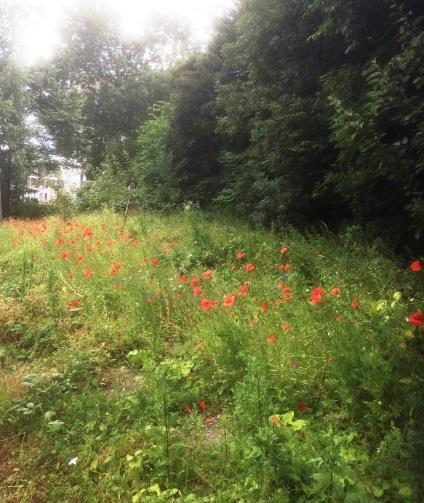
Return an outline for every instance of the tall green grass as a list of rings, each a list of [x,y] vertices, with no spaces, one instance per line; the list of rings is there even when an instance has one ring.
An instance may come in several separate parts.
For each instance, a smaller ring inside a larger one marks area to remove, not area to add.
[[[423,415],[423,329],[406,321],[409,315],[423,308],[423,271],[412,272],[406,264],[398,264],[350,232],[343,236],[325,235],[306,236],[288,228],[282,235],[250,230],[241,224],[191,211],[164,217],[144,213],[126,219],[108,212],[69,220],[54,218],[35,221],[12,221],[0,227],[0,448],[1,500],[7,502],[113,502],[117,501],[250,502],[416,502],[422,497]]]

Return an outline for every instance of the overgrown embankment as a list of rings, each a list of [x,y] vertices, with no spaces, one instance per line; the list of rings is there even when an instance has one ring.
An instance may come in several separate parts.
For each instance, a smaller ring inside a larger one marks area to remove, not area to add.
[[[232,221],[211,221],[207,216],[190,211],[166,218],[147,214],[130,217],[124,226],[122,217],[107,213],[66,220],[59,218],[31,221],[11,221],[0,227],[0,454],[0,500],[7,502],[66,502],[157,501],[216,502],[353,501],[399,502],[418,501],[423,491],[420,467],[424,449],[422,384],[424,375],[423,329],[423,273],[420,262],[398,265],[350,233],[340,236],[303,236],[289,229],[282,237],[249,229]]]

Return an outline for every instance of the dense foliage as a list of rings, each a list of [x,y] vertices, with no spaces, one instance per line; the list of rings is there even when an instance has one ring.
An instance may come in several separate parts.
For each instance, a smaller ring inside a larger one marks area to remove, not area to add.
[[[177,200],[192,200],[203,206],[217,206],[260,223],[287,222],[302,225],[323,221],[332,226],[350,222],[362,224],[391,240],[394,245],[407,242],[415,246],[423,241],[424,212],[423,137],[423,39],[424,9],[422,2],[377,0],[371,2],[246,0],[231,19],[222,24],[215,40],[206,54],[194,58],[173,74],[173,90],[170,95],[171,113],[168,130],[161,131],[171,164],[165,167],[165,185],[153,203],[158,206]],[[156,115],[142,127],[146,137],[146,129],[156,127]],[[165,154],[158,151],[157,172],[161,171],[161,160]],[[155,192],[155,185],[145,179],[146,188]],[[141,155],[139,166],[144,169]],[[144,147],[141,136],[140,149]]]
[[[127,217],[106,213],[68,219],[56,218],[28,221],[11,220],[0,228],[0,501],[7,503],[139,502],[234,503],[334,502],[413,503],[421,501],[424,491],[422,468],[424,445],[423,401],[424,363],[423,263],[419,260],[400,265],[386,258],[352,231],[338,238],[330,234],[306,237],[288,228],[282,235],[250,230],[242,224],[188,210],[165,217],[148,214]]]
[[[3,188],[16,185],[7,173],[23,182],[27,174],[23,161],[28,137],[24,119],[31,112],[44,130],[55,153],[82,162],[93,181],[81,195],[81,208],[111,206],[117,209],[139,206],[163,209],[191,202],[203,207],[230,212],[257,224],[311,226],[323,223],[335,229],[356,223],[385,238],[393,247],[418,249],[423,243],[424,213],[423,136],[424,98],[424,4],[419,0],[313,0],[241,0],[232,14],[218,23],[214,38],[205,52],[193,52],[185,28],[170,20],[162,20],[137,40],[124,40],[109,19],[95,11],[81,11],[68,21],[61,49],[53,60],[33,68],[24,77],[11,61],[7,36],[2,37],[3,52],[0,75],[3,124],[1,134],[16,146],[0,156],[14,158],[15,168],[9,170],[10,160],[3,159]]]

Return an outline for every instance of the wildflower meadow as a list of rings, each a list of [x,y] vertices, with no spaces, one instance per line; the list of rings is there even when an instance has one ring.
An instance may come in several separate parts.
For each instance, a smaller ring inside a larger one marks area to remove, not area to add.
[[[377,244],[366,244],[354,227],[338,237],[329,233],[307,236],[289,228],[278,234],[250,229],[243,224],[190,209],[167,217],[146,213],[124,216],[106,212],[69,218],[51,217],[38,220],[7,220],[0,229],[0,502],[52,502],[65,503],[170,501],[193,502],[423,502],[424,416],[423,386],[424,382],[424,271],[420,256],[403,262]]]

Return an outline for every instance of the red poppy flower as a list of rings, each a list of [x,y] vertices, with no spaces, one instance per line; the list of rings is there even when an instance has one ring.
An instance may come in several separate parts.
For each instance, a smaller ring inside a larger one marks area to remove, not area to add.
[[[289,331],[290,327],[290,324],[287,322],[283,324],[282,327],[284,330],[285,331]]]
[[[93,236],[93,232],[90,228],[86,228],[85,230],[84,228],[83,235],[85,237],[91,237]]]
[[[230,295],[226,295],[223,304],[225,308],[227,308],[232,307],[235,301],[236,297],[234,294],[228,294]]]
[[[288,271],[291,269],[291,264],[283,264],[278,267],[279,270]]]
[[[206,402],[204,400],[200,400],[198,404],[198,407],[201,412],[202,412],[206,411],[208,407],[207,406]]]
[[[201,287],[195,287],[193,290],[193,294],[195,297],[199,296],[202,292],[202,291]]]
[[[189,414],[191,414],[193,410],[192,407],[189,407],[187,406],[183,408],[183,412]]]
[[[272,335],[267,338],[267,342],[268,344],[273,346],[274,345],[277,343],[277,337],[276,335]]]
[[[213,277],[214,273],[214,271],[209,269],[210,270],[205,271],[203,274],[204,279],[208,279],[212,277]]]
[[[248,282],[244,282],[244,283],[240,289],[240,295],[245,296],[247,295],[250,285]]]
[[[171,248],[167,247],[164,247],[163,249],[163,253],[166,254],[168,254],[172,251]]]
[[[117,277],[122,267],[122,263],[118,262],[112,264],[110,274],[115,277]]]
[[[305,401],[301,399],[297,406],[297,410],[301,413],[305,413],[307,410],[307,405]]]
[[[321,288],[318,287],[313,289],[310,295],[310,299],[311,303],[315,304],[322,303],[324,300],[325,291]]]
[[[250,263],[247,263],[245,266],[245,270],[248,272],[253,272],[255,269],[254,265]]]
[[[209,417],[211,418],[205,418],[204,421],[204,425],[207,426],[211,426],[217,423],[217,418],[213,417]]]
[[[288,247],[284,247],[280,248],[280,254],[286,254],[288,251]]]
[[[182,282],[186,282],[188,278],[187,277],[185,274],[181,274],[183,275],[180,275],[179,280]]]
[[[330,294],[331,292],[331,295],[335,296],[339,296],[341,293],[341,289],[336,287],[336,288],[331,289]]]
[[[84,256],[81,254],[77,254],[77,257],[76,257],[78,261],[82,261],[84,260]]]
[[[244,259],[246,257],[246,253],[241,251],[240,251],[236,253],[236,258],[240,260]]]
[[[420,311],[416,311],[416,312],[409,315],[408,319],[408,323],[412,325],[420,327],[424,325],[424,312]]]
[[[60,255],[60,258],[63,260],[65,260],[69,258],[70,254],[71,253],[67,250],[63,250]]]
[[[284,287],[282,288],[284,293],[283,299],[286,301],[289,301],[293,299],[291,291],[293,290],[289,287]]]
[[[91,278],[94,274],[94,272],[87,268],[86,267],[83,271],[83,273],[87,278]]]
[[[149,262],[150,264],[150,265],[155,267],[159,266],[159,262],[157,258],[152,258],[152,260],[151,258]]]
[[[412,262],[411,263],[409,267],[410,267],[411,271],[415,272],[419,272],[423,269],[423,265],[421,261],[420,260],[416,260]]]
[[[203,311],[208,311],[216,307],[217,305],[218,304],[214,301],[206,298],[202,298],[200,306]]]
[[[353,299],[351,303],[351,308],[354,310],[358,309],[360,307],[360,303],[357,299]]]
[[[77,308],[81,307],[81,301],[77,299],[72,300],[68,301],[67,306],[68,309]]]
[[[274,426],[277,427],[279,425],[280,419],[278,415],[273,415],[272,417],[271,415],[271,420]]]
[[[201,279],[197,277],[195,277],[190,281],[190,285],[193,287],[200,285],[201,281]]]
[[[261,307],[263,312],[266,312],[268,309],[268,305],[267,303],[263,303]]]

